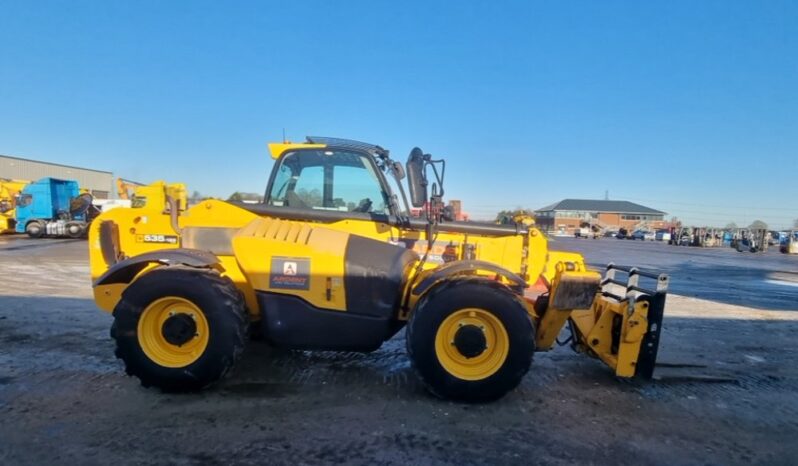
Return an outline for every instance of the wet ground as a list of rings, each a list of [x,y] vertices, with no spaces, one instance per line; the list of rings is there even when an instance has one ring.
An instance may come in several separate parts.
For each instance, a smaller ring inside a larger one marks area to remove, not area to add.
[[[96,309],[90,295],[85,242],[0,238],[0,439],[0,464],[528,464],[796,464],[798,429],[798,289],[792,280],[798,269],[798,257],[744,254],[729,250],[703,250],[621,240],[557,240],[556,248],[582,250],[589,262],[599,265],[612,260],[671,272],[673,289],[688,297],[669,296],[660,360],[668,364],[696,366],[662,368],[653,383],[616,380],[602,365],[564,348],[538,355],[521,387],[500,401],[485,405],[467,405],[436,400],[425,393],[408,365],[402,333],[372,354],[288,352],[271,349],[262,343],[252,343],[237,371],[217,388],[198,394],[175,396],[141,388],[135,380],[125,376],[107,332],[112,318]]]
[[[777,245],[762,253],[739,252],[731,248],[699,248],[669,245],[662,242],[623,240],[612,238],[603,238],[599,240],[568,238],[554,238],[551,248],[581,252],[592,266],[602,268],[611,262],[624,265],[631,265],[667,273],[671,277],[670,290],[676,294],[701,298],[718,302],[767,309],[797,310],[798,306],[798,256],[779,253]]]

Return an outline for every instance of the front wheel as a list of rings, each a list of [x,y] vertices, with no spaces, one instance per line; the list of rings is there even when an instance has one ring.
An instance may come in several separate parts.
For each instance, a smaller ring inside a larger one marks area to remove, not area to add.
[[[124,361],[127,374],[138,377],[144,386],[155,386],[165,391],[180,392],[199,390],[223,378],[231,369],[242,353],[246,343],[249,323],[243,299],[231,280],[209,271],[178,267],[167,267],[149,272],[129,285],[115,309],[112,336],[117,342],[116,356]]]
[[[45,225],[41,221],[36,220],[29,222],[26,226],[25,230],[30,238],[40,238],[44,235],[45,231]]]
[[[407,328],[407,350],[415,370],[430,391],[439,397],[462,401],[479,402],[495,400],[517,387],[530,367],[535,346],[535,330],[525,307],[513,293],[501,284],[485,279],[459,279],[438,286],[421,299],[412,315]]]

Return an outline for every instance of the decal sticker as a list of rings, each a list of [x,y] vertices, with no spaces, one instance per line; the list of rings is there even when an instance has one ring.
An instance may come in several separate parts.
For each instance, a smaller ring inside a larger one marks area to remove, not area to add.
[[[442,260],[447,263],[457,260],[458,256],[458,252],[457,248],[458,247],[451,243],[446,245],[442,254],[441,255]]]
[[[438,242],[433,244],[431,251],[430,250],[427,260],[431,263],[442,264],[458,259],[458,249],[459,243],[453,242],[446,243]],[[421,256],[423,256],[427,251],[427,241],[423,240],[404,240],[400,245],[404,246],[408,249],[411,249]]]
[[[149,243],[172,244],[178,244],[178,237],[175,235],[148,234],[147,234],[143,235],[136,235],[136,241],[142,243]]]
[[[310,266],[310,258],[272,257],[271,262],[269,285],[271,289],[288,289],[309,290]]]

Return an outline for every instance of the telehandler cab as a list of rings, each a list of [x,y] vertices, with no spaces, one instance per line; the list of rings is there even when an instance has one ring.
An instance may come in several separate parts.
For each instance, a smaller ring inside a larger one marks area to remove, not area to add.
[[[406,325],[407,352],[414,368],[432,393],[445,398],[468,401],[495,400],[517,386],[529,369],[534,351],[549,351],[566,324],[572,348],[603,361],[619,376],[651,378],[656,358],[668,277],[610,265],[606,277],[587,269],[581,255],[548,250],[546,237],[529,222],[506,225],[450,221],[442,200],[445,164],[414,148],[405,167],[390,158],[388,151],[378,146],[341,139],[310,137],[306,142],[269,144],[275,163],[262,204],[242,204],[207,199],[188,209],[166,192],[166,205],[112,210],[102,214],[91,226],[89,247],[95,298],[99,307],[114,314],[111,335],[128,374],[138,377],[143,385],[170,391],[198,390],[223,378],[239,358],[253,328],[274,346],[308,350],[374,351]],[[409,218],[410,206],[423,208],[424,218]],[[410,202],[401,182],[407,176]],[[652,280],[653,285],[645,289],[640,279]]]

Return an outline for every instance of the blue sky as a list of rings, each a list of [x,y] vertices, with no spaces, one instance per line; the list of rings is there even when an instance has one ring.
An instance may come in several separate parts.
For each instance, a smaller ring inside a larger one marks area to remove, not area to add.
[[[265,144],[280,139],[284,127],[289,139],[300,140],[307,134],[346,137],[381,144],[403,161],[413,145],[447,159],[447,198],[460,198],[473,217],[491,217],[502,208],[546,206],[563,198],[624,198],[669,212],[688,222],[724,225],[732,220],[742,225],[759,218],[776,227],[789,225],[798,215],[798,3],[793,1],[612,2],[234,2],[0,1],[0,153],[108,170],[128,179],[184,181],[190,190],[223,197],[236,190],[263,192],[272,163]]]

